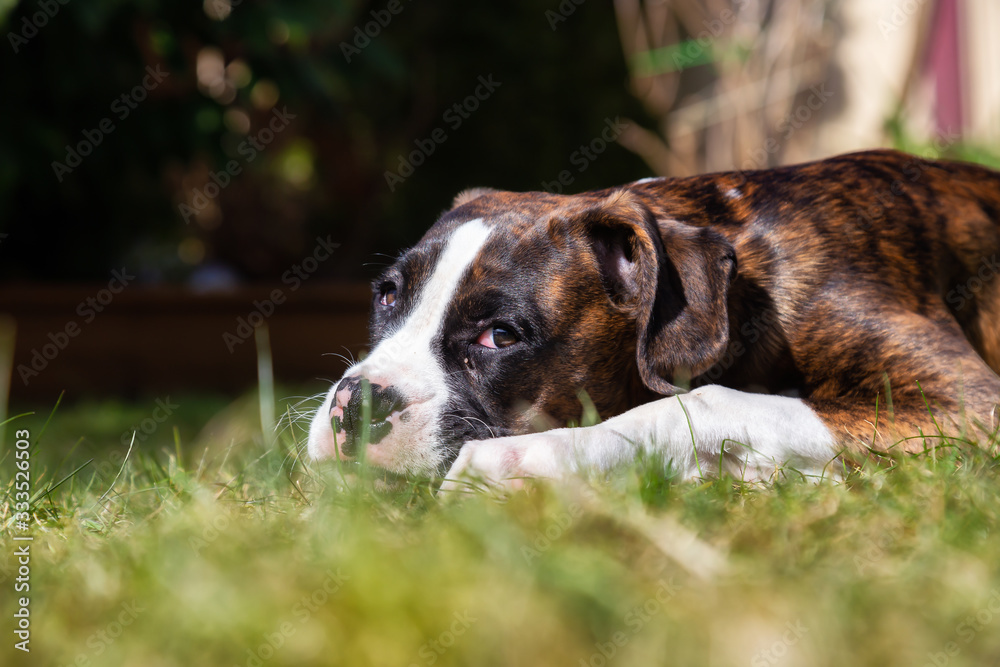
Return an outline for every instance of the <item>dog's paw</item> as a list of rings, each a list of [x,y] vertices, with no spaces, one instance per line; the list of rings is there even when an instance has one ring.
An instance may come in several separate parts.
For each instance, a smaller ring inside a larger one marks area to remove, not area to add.
[[[441,486],[441,492],[468,491],[488,487],[515,490],[523,487],[526,478],[556,478],[562,473],[557,454],[559,439],[551,432],[469,442],[465,443]]]

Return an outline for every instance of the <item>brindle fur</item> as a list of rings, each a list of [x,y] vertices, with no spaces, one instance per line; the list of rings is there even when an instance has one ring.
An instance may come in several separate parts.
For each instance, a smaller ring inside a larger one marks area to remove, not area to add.
[[[995,430],[1000,383],[1000,277],[983,269],[1000,251],[1000,173],[964,163],[925,160],[882,149],[777,169],[657,180],[571,196],[477,190],[463,193],[426,236],[374,285],[399,284],[397,317],[407,312],[451,228],[478,217],[495,229],[462,282],[444,323],[439,352],[455,389],[446,424],[454,433],[454,452],[466,440],[528,432],[542,414],[560,423],[581,417],[580,391],[585,390],[605,419],[688,385],[719,384],[752,391],[793,392],[802,397],[848,448],[922,450],[928,443],[921,435],[956,434],[966,422]],[[498,321],[515,325],[524,345],[488,352],[471,344],[483,329]],[[389,324],[377,308],[372,321],[373,344],[382,338]],[[980,286],[969,299],[954,297],[957,287]]]

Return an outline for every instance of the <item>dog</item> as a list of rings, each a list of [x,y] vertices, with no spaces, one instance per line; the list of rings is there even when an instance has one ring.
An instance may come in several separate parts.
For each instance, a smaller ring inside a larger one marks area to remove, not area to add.
[[[889,150],[874,150],[794,166],[680,178],[648,178],[620,187],[572,195],[475,189],[462,192],[422,239],[372,282],[371,352],[332,387],[311,423],[307,449],[312,457],[367,462],[388,481],[417,476],[445,478],[442,489],[458,489],[466,478],[515,485],[524,477],[552,477],[613,469],[647,454],[661,455],[683,479],[725,472],[747,480],[766,480],[793,471],[811,478],[839,475],[844,463],[887,452],[919,452],[962,437],[983,442],[997,431],[1000,388],[1000,173],[972,164],[928,160]],[[604,421],[589,427],[543,429],[580,421],[587,401]]]

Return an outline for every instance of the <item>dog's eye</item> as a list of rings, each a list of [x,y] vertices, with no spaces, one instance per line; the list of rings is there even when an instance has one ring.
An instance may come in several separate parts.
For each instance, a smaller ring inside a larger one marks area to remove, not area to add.
[[[379,302],[382,306],[391,307],[395,304],[397,291],[395,287],[386,287],[381,290],[380,295]]]
[[[519,340],[513,332],[506,328],[499,326],[494,326],[485,330],[480,334],[475,342],[477,344],[487,348],[494,349],[503,348],[513,344]]]

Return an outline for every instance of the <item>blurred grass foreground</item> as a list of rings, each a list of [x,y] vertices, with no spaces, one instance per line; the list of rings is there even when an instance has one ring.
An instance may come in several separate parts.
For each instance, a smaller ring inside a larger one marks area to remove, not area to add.
[[[1000,535],[995,531],[1000,510],[1000,467],[993,442],[881,463],[852,472],[843,484],[788,482],[752,486],[730,478],[695,484],[674,484],[655,460],[588,483],[551,487],[543,483],[510,498],[484,494],[442,499],[421,483],[391,494],[373,491],[372,481],[330,465],[311,465],[297,456],[305,437],[293,403],[285,406],[281,428],[262,434],[255,397],[224,407],[205,399],[177,396],[157,408],[172,410],[172,430],[132,408],[107,403],[14,417],[6,426],[28,442],[33,487],[27,525],[18,527],[13,478],[3,490],[0,574],[2,617],[16,620],[21,596],[30,596],[30,654],[14,648],[18,638],[7,632],[0,653],[2,664],[160,667],[296,665],[846,665],[985,665],[1000,661]],[[113,438],[122,445],[91,456],[92,439]],[[9,438],[0,465],[13,471],[17,448]],[[13,593],[17,581],[28,582],[30,591]],[[200,433],[191,429],[215,413]],[[16,553],[29,547],[28,565]]]

